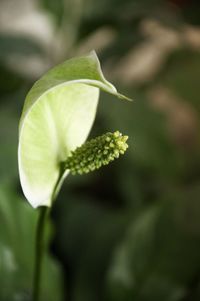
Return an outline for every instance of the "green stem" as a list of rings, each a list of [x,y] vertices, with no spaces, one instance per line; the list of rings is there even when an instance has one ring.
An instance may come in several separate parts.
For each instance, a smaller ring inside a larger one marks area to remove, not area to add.
[[[39,301],[40,292],[41,280],[41,272],[43,255],[44,245],[44,239],[45,223],[49,210],[49,208],[47,207],[40,207],[39,210],[40,210],[39,215],[36,232],[36,236],[35,255],[35,263],[34,270],[33,289],[33,301]]]
[[[42,206],[38,209],[40,210],[37,225],[36,234],[35,255],[34,271],[33,286],[33,290],[32,301],[39,301],[40,299],[41,277],[42,279],[42,264],[44,252],[45,238],[44,233],[45,235],[45,225],[50,209],[51,208],[44,206]],[[52,194],[52,204],[55,199],[62,180],[64,171],[61,168],[60,174],[57,181]]]

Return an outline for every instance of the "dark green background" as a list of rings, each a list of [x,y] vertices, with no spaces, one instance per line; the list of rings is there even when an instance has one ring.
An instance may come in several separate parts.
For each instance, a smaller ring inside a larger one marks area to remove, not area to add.
[[[20,187],[17,165],[18,124],[25,96],[35,80],[53,65],[73,56],[87,54],[91,49],[95,49],[100,59],[105,76],[118,87],[119,91],[134,99],[133,103],[124,102],[102,93],[95,123],[90,135],[90,138],[108,131],[120,130],[129,136],[129,148],[125,156],[98,171],[85,176],[68,176],[52,210],[47,236],[47,244],[42,285],[42,301],[200,301],[200,295],[200,25],[200,1],[128,0],[42,0],[38,1],[9,0],[0,2],[0,155],[0,301],[30,301],[34,250],[34,234],[38,210],[32,209],[25,199]]]

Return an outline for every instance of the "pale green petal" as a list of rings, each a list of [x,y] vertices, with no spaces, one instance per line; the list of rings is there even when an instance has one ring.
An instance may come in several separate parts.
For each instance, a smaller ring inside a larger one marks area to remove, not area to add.
[[[92,126],[96,113],[99,95],[99,88],[107,92],[122,97],[117,92],[113,85],[106,81],[102,73],[98,59],[94,51],[90,55],[69,60],[47,72],[40,80],[36,82],[26,97],[19,128],[19,138],[18,157],[20,178],[23,191],[27,199],[33,207],[43,206],[51,206],[51,202],[52,194],[59,176],[59,169],[61,161],[65,161],[70,151],[85,142]]]

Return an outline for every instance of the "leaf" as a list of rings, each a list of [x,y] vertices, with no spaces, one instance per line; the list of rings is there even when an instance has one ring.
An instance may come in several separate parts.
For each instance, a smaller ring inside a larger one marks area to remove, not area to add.
[[[200,190],[200,185],[198,184],[182,189],[172,189],[165,193],[151,206],[142,211],[136,218],[131,221],[126,234],[116,249],[107,274],[107,290],[111,300],[119,301],[123,300],[152,301],[172,301],[189,300],[186,296],[192,292],[192,296],[196,294],[195,290],[198,286],[197,282],[195,281],[200,269],[199,255],[200,249],[200,222],[199,218],[200,212],[199,196]],[[191,300],[199,300],[198,296],[197,298]]]
[[[32,289],[32,278],[34,259],[34,246],[35,228],[37,220],[37,212],[32,210],[30,206],[20,198],[16,194],[11,184],[4,184],[0,183],[0,235],[1,239],[0,244],[0,301],[15,300],[30,300],[30,297]],[[41,297],[41,301],[47,300],[51,301],[56,300],[61,300],[61,285],[61,272],[58,265],[52,259],[45,249],[44,256],[44,260],[42,278]],[[49,240],[50,231],[47,231],[45,240]],[[50,230],[48,223],[48,230]]]
[[[43,206],[51,206],[51,200],[54,189],[60,175],[60,163],[66,159],[70,151],[84,143],[90,131],[95,117],[100,89],[117,96],[120,98],[127,98],[117,92],[114,86],[105,79],[101,70],[99,61],[94,51],[89,56],[71,59],[56,67],[51,70],[39,80],[34,85],[28,94],[26,98],[20,122],[19,133],[19,142],[18,155],[19,171],[22,188],[26,197],[33,207]],[[60,184],[68,172],[62,175]]]

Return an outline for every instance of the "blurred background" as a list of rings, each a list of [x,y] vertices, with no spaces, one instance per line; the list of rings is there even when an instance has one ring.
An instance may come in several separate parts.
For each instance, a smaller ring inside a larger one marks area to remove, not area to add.
[[[37,213],[26,201],[20,188],[17,163],[18,123],[26,94],[35,81],[51,67],[73,56],[84,55],[94,48],[100,59],[105,77],[117,86],[119,91],[135,100],[131,103],[124,102],[102,93],[95,123],[90,138],[108,131],[120,130],[129,136],[129,149],[123,158],[96,172],[85,176],[68,177],[52,210],[49,227],[42,285],[42,301],[200,301],[200,74],[200,2],[195,0],[56,0],[0,0],[0,213],[0,301],[29,301],[32,282],[34,236]]]

